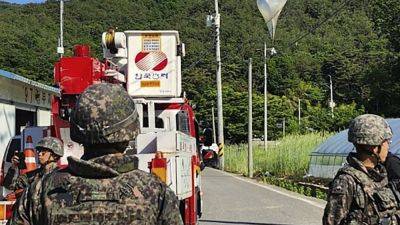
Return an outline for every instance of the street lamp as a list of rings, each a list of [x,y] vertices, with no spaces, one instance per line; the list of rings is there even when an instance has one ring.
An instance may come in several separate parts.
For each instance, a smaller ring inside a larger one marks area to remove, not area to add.
[[[267,70],[268,72],[267,64],[268,56],[268,52],[271,57],[276,54],[277,54],[277,52],[275,48],[267,48],[267,45],[265,41],[264,44],[264,149],[267,150],[268,132],[268,104],[267,95],[268,91],[267,87],[268,81],[268,75]],[[256,49],[259,51],[262,49]]]

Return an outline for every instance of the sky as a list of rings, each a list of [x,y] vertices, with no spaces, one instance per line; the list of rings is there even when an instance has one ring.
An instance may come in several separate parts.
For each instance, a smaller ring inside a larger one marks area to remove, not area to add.
[[[41,3],[46,1],[44,0],[2,0],[4,1],[12,3],[22,4],[31,3]]]

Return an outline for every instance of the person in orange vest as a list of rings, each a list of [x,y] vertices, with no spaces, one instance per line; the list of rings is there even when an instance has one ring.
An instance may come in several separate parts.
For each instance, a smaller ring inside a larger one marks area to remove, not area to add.
[[[39,168],[29,171],[16,177],[15,178],[16,170],[20,163],[20,159],[16,153],[12,159],[12,167],[8,171],[4,180],[3,186],[9,189],[15,191],[28,187],[35,179],[39,179],[44,175],[49,173],[57,168],[57,161],[63,156],[64,152],[62,141],[57,138],[53,137],[46,137],[39,141],[35,148],[38,154],[38,158],[40,166]],[[30,164],[35,163],[35,162],[25,160],[25,163]]]

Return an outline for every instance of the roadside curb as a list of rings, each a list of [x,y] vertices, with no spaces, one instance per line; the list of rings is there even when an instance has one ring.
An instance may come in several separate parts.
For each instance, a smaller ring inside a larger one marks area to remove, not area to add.
[[[207,168],[219,172],[234,178],[242,181],[248,183],[255,185],[261,188],[269,190],[284,196],[304,202],[316,207],[324,209],[326,204],[326,201],[317,198],[305,196],[300,194],[296,192],[293,192],[277,186],[260,182],[257,182],[257,180],[245,177],[241,175],[228,172],[215,169],[211,168]]]

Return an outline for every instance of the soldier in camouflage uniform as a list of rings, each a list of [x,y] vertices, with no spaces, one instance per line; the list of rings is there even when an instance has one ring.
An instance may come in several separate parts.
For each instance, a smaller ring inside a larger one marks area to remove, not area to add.
[[[328,199],[323,218],[323,225],[366,224],[376,224],[395,225],[399,224],[399,216],[398,194],[388,183],[387,174],[385,168],[382,164],[385,160],[388,153],[390,141],[392,137],[392,131],[389,125],[382,117],[376,115],[366,114],[355,118],[350,125],[348,133],[348,140],[354,144],[356,151],[349,154],[347,158],[348,164],[339,170],[331,184],[329,192]]]
[[[44,175],[49,173],[57,168],[57,162],[59,158],[63,156],[64,152],[62,142],[58,138],[50,137],[45,137],[37,143],[35,148],[38,154],[38,159],[41,166],[37,169],[21,175],[15,177],[16,169],[19,163],[19,159],[17,155],[13,156],[12,161],[12,166],[7,173],[3,183],[4,187],[14,191],[24,189],[32,183],[35,179],[39,179]]]
[[[74,224],[85,225],[94,224],[99,225],[108,224],[112,225],[123,224],[151,225],[160,224],[166,225],[183,224],[178,205],[178,200],[174,193],[157,176],[137,169],[138,159],[133,155],[126,155],[125,151],[129,141],[133,140],[137,137],[140,127],[137,113],[133,101],[124,89],[120,85],[103,83],[90,86],[81,94],[71,115],[71,139],[84,145],[84,156],[80,159],[68,157],[68,167],[54,172],[44,177],[25,191],[14,213],[11,224],[33,224],[40,225],[51,224],[70,225]]]

